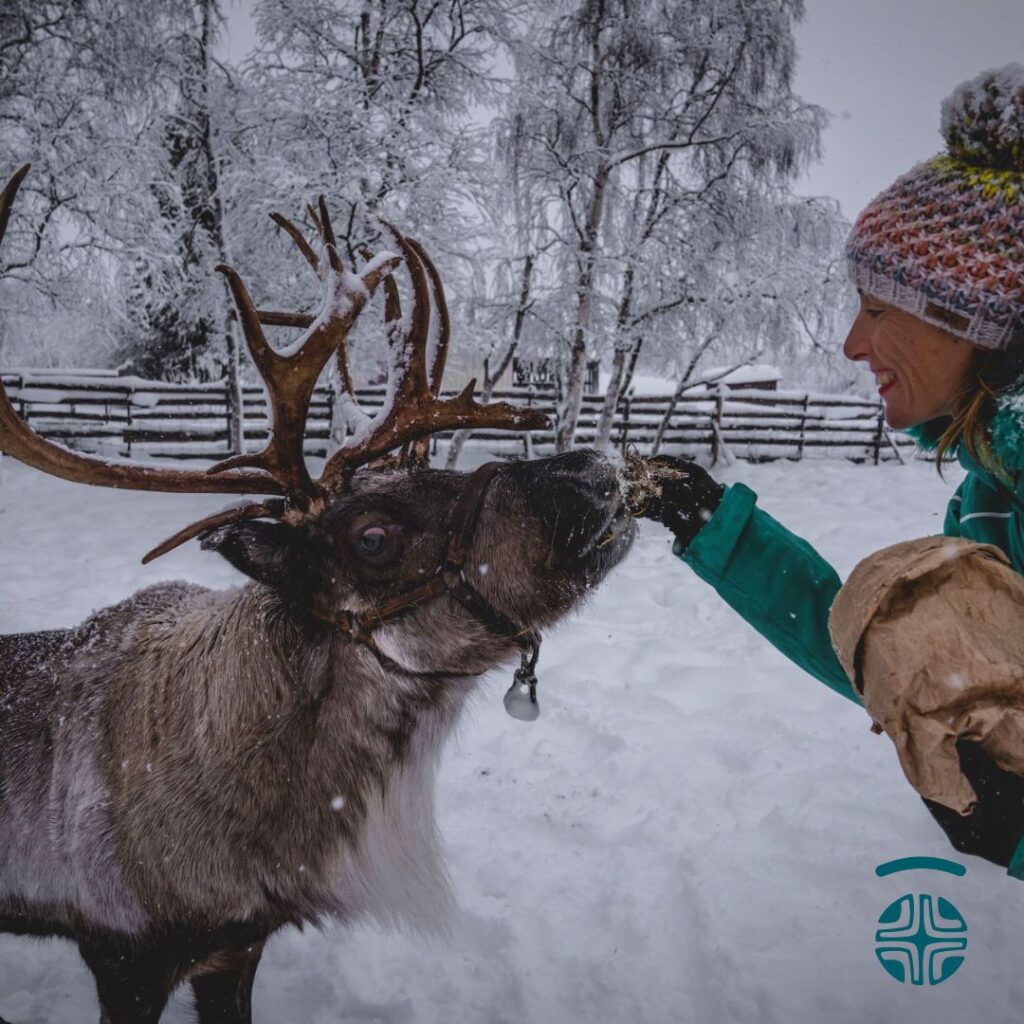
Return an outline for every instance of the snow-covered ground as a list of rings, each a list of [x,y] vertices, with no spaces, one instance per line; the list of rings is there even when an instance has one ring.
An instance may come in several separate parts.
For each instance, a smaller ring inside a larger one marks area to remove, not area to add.
[[[256,985],[256,1021],[326,1024],[344,1020],[401,1024],[640,1024],[644,1022],[851,1022],[1010,1022],[1019,1019],[1024,996],[1020,957],[1024,887],[984,861],[956,856],[903,778],[888,739],[870,734],[867,716],[784,660],[671,555],[666,533],[645,523],[634,551],[583,612],[547,638],[541,659],[541,720],[528,725],[507,717],[500,706],[507,676],[488,677],[442,765],[438,811],[459,906],[447,938],[424,938],[370,928],[281,934],[268,947]],[[238,581],[233,569],[193,544],[143,569],[137,559],[151,544],[225,499],[118,493],[63,484],[5,460],[0,487],[0,631],[70,626],[94,609],[158,579],[184,577],[217,587]],[[869,466],[808,461],[728,468],[718,474],[725,481],[743,480],[759,492],[761,505],[818,547],[845,576],[861,556],[892,542],[937,531],[958,470],[943,483],[929,464]],[[905,892],[933,892],[953,900],[970,925],[967,961],[950,980],[934,988],[901,986],[885,973],[873,955],[874,926],[882,909]],[[96,1019],[91,979],[71,946],[0,938],[0,1015],[20,1024],[67,1024]],[[915,854],[946,856],[969,865],[965,878],[919,871],[876,878],[879,862]],[[166,1020],[189,1021],[185,1000],[177,999]]]

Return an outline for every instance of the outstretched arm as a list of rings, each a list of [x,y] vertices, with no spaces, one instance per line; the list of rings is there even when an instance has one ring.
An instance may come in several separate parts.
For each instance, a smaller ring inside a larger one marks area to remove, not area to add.
[[[659,476],[661,493],[643,513],[666,524],[676,536],[673,552],[685,562],[758,632],[800,667],[848,699],[860,703],[833,650],[828,627],[829,610],[841,583],[834,569],[813,548],[756,506],[756,494],[741,483],[725,489],[698,465],[687,460],[664,458],[652,460],[671,472]]]
[[[774,646],[811,675],[854,702],[860,703],[833,649],[828,626],[829,609],[842,583],[834,569],[815,549],[756,506],[756,494],[739,483],[728,489],[717,512],[689,544],[674,543],[673,551],[720,594],[724,600]]]
[[[833,568],[809,545],[756,506],[756,495],[741,483],[725,489],[694,463],[668,458],[660,461],[678,470],[678,477],[668,476],[659,498],[644,513],[666,524],[676,536],[673,552],[686,562],[748,622],[793,661],[837,692],[860,703],[832,648],[828,624],[829,611],[841,584]],[[972,814],[964,816],[929,799],[923,802],[958,851],[976,855],[1008,868],[1009,875],[1024,879],[1024,779],[999,768],[975,743],[961,740],[957,744],[961,767],[979,797]],[[1014,551],[1015,538],[1024,536],[1020,516],[1008,523],[1002,516],[995,522],[1012,531],[1006,546],[1018,567],[1024,563],[1024,542]],[[960,513],[963,484],[950,502],[944,527],[946,536],[961,536]],[[971,538],[991,543],[995,538],[987,535]]]

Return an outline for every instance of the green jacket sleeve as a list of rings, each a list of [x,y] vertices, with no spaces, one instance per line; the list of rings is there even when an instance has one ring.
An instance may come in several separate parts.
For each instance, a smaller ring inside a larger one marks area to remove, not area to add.
[[[829,609],[842,583],[833,568],[809,545],[756,506],[756,494],[742,483],[729,486],[716,512],[686,548],[676,545],[672,550],[720,594],[722,598],[773,645],[807,672],[850,700],[861,703],[834,653],[828,628]]]

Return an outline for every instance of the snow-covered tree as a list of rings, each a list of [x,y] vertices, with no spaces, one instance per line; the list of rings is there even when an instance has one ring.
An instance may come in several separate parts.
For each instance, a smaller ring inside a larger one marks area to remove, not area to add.
[[[468,0],[455,4],[425,4],[415,0],[258,0],[255,10],[261,47],[251,62],[250,73],[259,82],[265,114],[261,149],[271,156],[276,194],[283,205],[297,211],[317,192],[327,195],[343,256],[351,266],[362,260],[364,250],[381,242],[380,226],[373,218],[381,215],[420,239],[437,262],[448,286],[471,273],[478,245],[466,191],[481,156],[482,135],[469,122],[474,106],[490,94],[489,72],[495,39],[516,6],[499,0]],[[334,443],[341,442],[342,419],[337,415],[332,430]]]
[[[510,141],[524,172],[541,183],[558,245],[552,252],[563,287],[564,396],[559,411],[558,448],[572,445],[588,355],[609,349],[614,353],[609,403],[613,410],[630,355],[658,318],[691,303],[691,274],[718,245],[718,233],[729,230],[727,212],[736,201],[764,205],[766,194],[792,178],[817,151],[824,113],[794,96],[791,86],[795,55],[792,28],[803,6],[796,0],[560,0],[528,29],[515,49],[517,82],[513,117],[520,131]],[[605,440],[610,426],[610,412],[601,426]],[[702,302],[728,290],[712,289]]]
[[[145,139],[149,111],[142,98],[157,48],[150,29],[165,0],[143,6],[117,0],[6,0],[0,7],[0,170],[4,178],[26,161],[33,167],[22,189],[3,252],[0,309],[6,333],[18,337],[17,358],[36,362],[31,346],[46,345],[45,359],[55,358],[62,343],[80,360],[114,344],[118,322],[102,299],[110,293],[112,267],[122,252],[116,236],[123,224],[139,217],[140,167],[146,164]],[[51,330],[51,316],[59,326]]]
[[[845,277],[839,272],[838,255],[848,226],[842,219],[833,200],[795,197],[778,188],[757,197],[757,201],[738,200],[725,206],[725,223],[699,235],[701,248],[695,254],[685,242],[676,245],[679,255],[671,314],[660,330],[651,333],[646,351],[652,362],[684,388],[704,370],[710,356],[714,362],[742,364],[767,352],[775,362],[798,366],[825,336],[830,338],[844,312]]]
[[[498,117],[490,125],[496,159],[483,161],[470,189],[479,212],[478,224],[479,254],[471,261],[475,272],[467,283],[466,295],[461,305],[466,328],[462,335],[463,358],[469,355],[483,371],[480,380],[483,401],[488,401],[517,356],[546,334],[537,307],[538,282],[537,273],[554,241],[545,219],[546,207],[533,189],[534,181],[519,170],[516,153],[510,149],[508,137],[518,132],[515,124]],[[454,435],[447,457],[448,468],[454,468],[469,434],[462,430]]]
[[[233,67],[215,47],[223,0],[9,0],[0,10],[0,154],[9,170],[30,158],[34,164],[5,245],[0,290],[0,339],[7,361],[81,360],[103,346],[146,375],[183,379],[228,377],[234,399],[231,447],[241,445],[238,353],[218,261],[238,266],[259,305],[309,310],[319,296],[313,276],[266,214],[276,208],[294,218],[321,192],[327,197],[344,258],[351,266],[388,242],[377,216],[420,238],[439,266],[457,315],[452,363],[483,365],[482,386],[489,395],[515,354],[556,355],[563,366],[558,446],[572,444],[587,358],[602,357],[612,372],[596,436],[607,444],[616,406],[637,366],[674,377],[684,387],[712,361],[728,365],[765,349],[779,363],[826,350],[843,297],[835,206],[792,196],[791,178],[816,148],[824,116],[792,95],[793,23],[802,14],[799,0],[476,0],[446,5],[404,0],[255,0],[258,47]],[[357,328],[352,363],[363,382],[384,362],[381,325],[370,315]],[[47,343],[27,359],[25,343],[46,333]]]
[[[227,379],[230,429],[229,448],[239,452],[243,441],[239,343],[228,314],[232,306],[226,282],[212,273],[215,265],[232,262],[233,240],[245,249],[245,238],[235,239],[231,215],[233,188],[247,163],[244,148],[245,85],[238,73],[215,55],[215,45],[222,18],[219,0],[182,0],[168,8],[158,30],[162,42],[160,63],[150,81],[164,101],[152,118],[149,141],[152,159],[148,184],[155,233],[164,245],[140,251],[128,274],[132,328],[126,354],[129,365],[146,375],[174,379]]]

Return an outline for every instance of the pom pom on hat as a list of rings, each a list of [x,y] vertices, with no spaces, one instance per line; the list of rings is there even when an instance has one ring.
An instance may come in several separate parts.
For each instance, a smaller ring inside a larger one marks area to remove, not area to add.
[[[1024,65],[1014,63],[999,69],[987,71],[962,84],[943,102],[941,110],[941,130],[951,155],[968,163],[1003,170],[1024,170]]]
[[[1013,64],[983,73],[958,87],[942,105],[942,128],[948,151],[918,165],[877,196],[858,217],[847,242],[846,255],[851,280],[863,291],[986,349],[1004,349],[1024,347],[1024,66]]]

